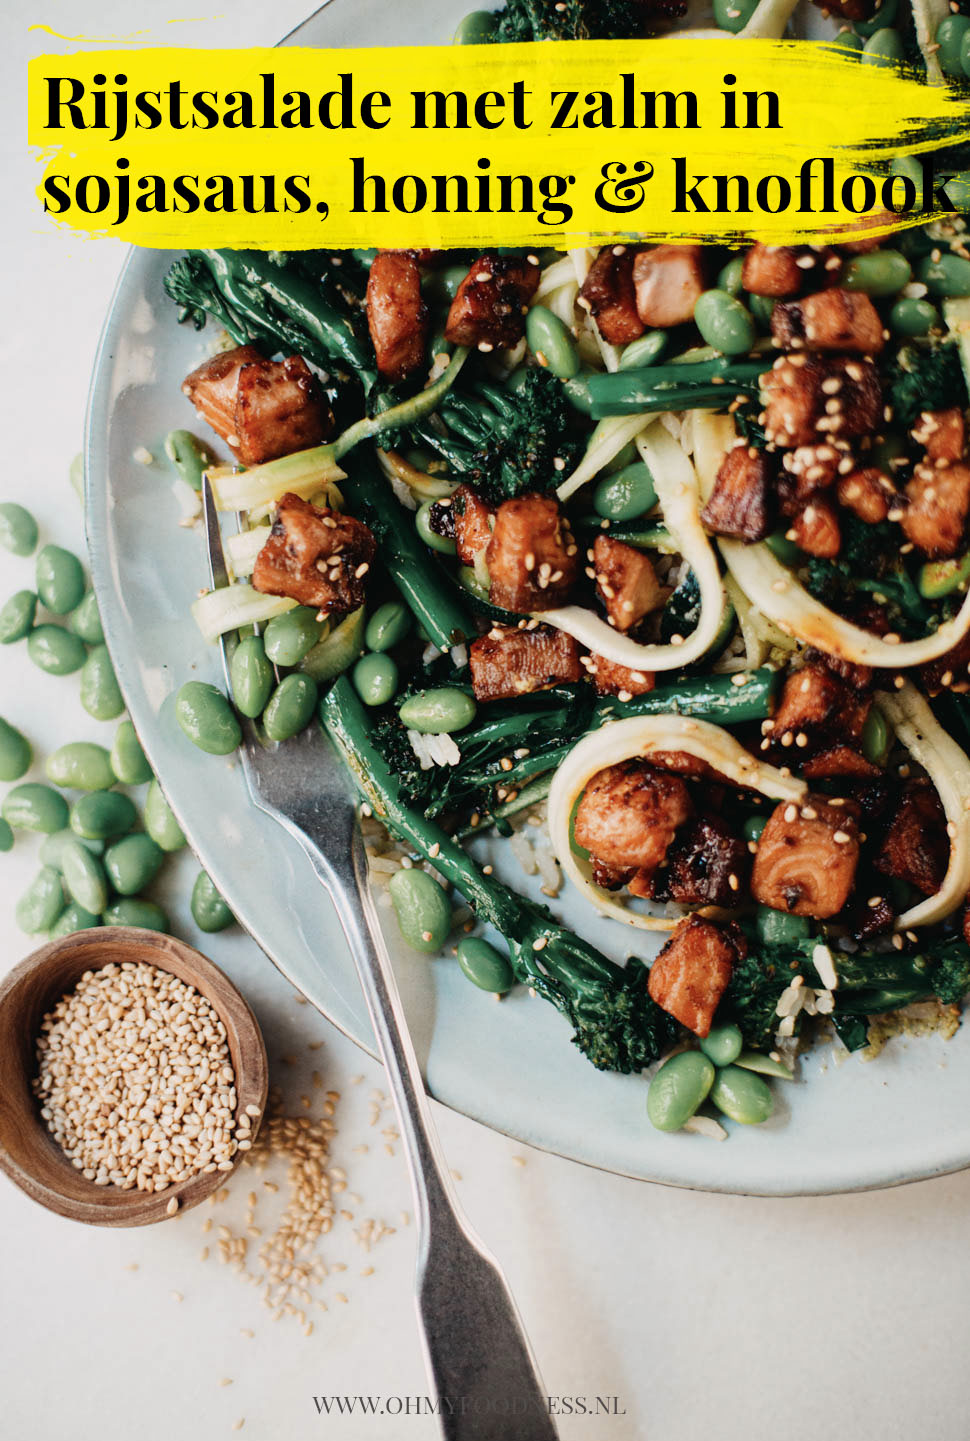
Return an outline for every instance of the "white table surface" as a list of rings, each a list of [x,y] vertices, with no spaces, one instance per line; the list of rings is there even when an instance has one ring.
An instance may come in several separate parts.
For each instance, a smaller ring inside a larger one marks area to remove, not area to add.
[[[885,1192],[819,1199],[761,1200],[675,1191],[613,1177],[519,1146],[436,1106],[441,1136],[471,1217],[506,1267],[552,1395],[617,1395],[625,1416],[562,1419],[563,1441],[743,1441],[779,1435],[794,1441],[842,1436],[963,1441],[970,1433],[967,1404],[970,1173]],[[203,1209],[141,1232],[87,1229],[49,1214],[0,1178],[3,1284],[0,1288],[0,1434],[21,1441],[61,1441],[65,1434],[108,1441],[201,1441],[238,1433],[255,1441],[304,1441],[324,1433],[341,1441],[422,1441],[438,1433],[427,1416],[319,1419],[312,1398],[318,1394],[421,1395],[426,1388],[410,1295],[414,1232],[400,1222],[411,1206],[400,1149],[391,1157],[368,1117],[370,1092],[383,1085],[379,1068],[296,996],[244,934],[233,930],[202,944],[241,985],[259,1015],[279,1080],[297,1110],[315,1067],[340,1095],[333,1161],[347,1170],[355,1220],[339,1223],[321,1250],[347,1271],[331,1273],[310,1338],[290,1318],[274,1324],[255,1291],[215,1260],[201,1261]],[[35,165],[23,148],[24,62],[44,47],[43,34],[26,32],[29,17],[72,37],[215,46],[271,43],[303,17],[305,0],[237,0],[222,14],[189,20],[168,0],[48,0],[43,9],[6,5],[0,67],[6,209],[0,244],[4,444],[0,499],[19,499],[37,515],[44,540],[81,548],[81,513],[67,479],[68,462],[79,447],[87,384],[99,328],[123,254],[116,242],[79,239],[46,223],[34,200]],[[54,679],[32,668],[21,645],[0,652],[0,711],[30,734],[40,757],[67,739],[109,736],[78,705],[78,678]],[[14,902],[36,869],[38,846],[23,838],[0,861],[0,941],[5,969],[32,948],[14,925]],[[180,934],[197,943],[186,901],[195,867],[186,853],[172,869],[168,900]],[[363,1217],[381,1218],[397,1229],[365,1257],[352,1233]],[[0,553],[1,594],[32,584],[32,562]],[[251,1179],[236,1177],[228,1206],[238,1220]]]

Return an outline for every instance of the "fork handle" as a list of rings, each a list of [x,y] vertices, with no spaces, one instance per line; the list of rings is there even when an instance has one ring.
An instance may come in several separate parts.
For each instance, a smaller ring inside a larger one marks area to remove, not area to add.
[[[357,896],[349,885],[331,887],[339,919],[353,955],[401,1127],[418,1220],[417,1302],[427,1366],[438,1403],[442,1434],[446,1441],[499,1441],[514,1433],[517,1441],[556,1441],[558,1432],[548,1413],[548,1402],[524,1328],[502,1272],[463,1215],[443,1159],[387,948],[368,884],[366,856],[359,831],[355,827],[350,856]],[[330,884],[334,866],[305,835],[302,842],[321,878]]]

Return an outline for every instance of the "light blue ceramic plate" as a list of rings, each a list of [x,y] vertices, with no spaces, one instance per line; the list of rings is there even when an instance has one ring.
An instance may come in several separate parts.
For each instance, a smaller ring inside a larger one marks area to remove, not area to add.
[[[91,394],[87,439],[87,523],[94,580],[113,657],[138,732],[193,847],[242,922],[289,979],[340,1028],[369,1050],[373,1042],[352,963],[330,905],[301,851],[284,832],[249,804],[241,775],[230,761],[206,756],[187,743],[173,720],[173,694],[191,676],[218,681],[218,657],[202,641],[188,612],[206,570],[200,533],[181,528],[165,462],[146,468],[132,458],[139,445],[160,456],[162,438],[172,426],[194,423],[179,382],[204,353],[204,340],[178,325],[160,284],[172,255],[135,251],[125,267],[106,325]],[[896,1184],[970,1165],[970,1027],[947,1044],[935,1038],[894,1041],[873,1064],[851,1058],[838,1067],[829,1048],[802,1060],[797,1084],[776,1084],[777,1114],[762,1128],[732,1127],[728,1143],[653,1131],[646,1120],[644,1080],[597,1073],[570,1044],[568,1027],[549,1006],[520,990],[500,1004],[467,983],[450,957],[429,962],[401,948],[389,930],[407,1013],[432,1093],[445,1104],[536,1146],[616,1172],[687,1187],[756,1194],[825,1193]],[[424,0],[420,7],[356,0],[321,9],[288,43],[339,45],[447,40],[467,1]],[[624,927],[600,920],[566,894],[554,906],[573,927],[619,958],[644,941]],[[518,885],[522,874],[503,846],[495,846],[496,871]]]

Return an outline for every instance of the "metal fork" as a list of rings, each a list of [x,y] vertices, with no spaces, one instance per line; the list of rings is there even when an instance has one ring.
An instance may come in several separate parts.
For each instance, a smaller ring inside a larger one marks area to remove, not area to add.
[[[555,1441],[557,1434],[531,1348],[503,1273],[462,1214],[441,1152],[391,964],[368,883],[366,859],[351,780],[319,725],[278,746],[264,741],[251,721],[243,721],[242,765],[252,800],[297,839],[331,898],[355,962],[404,1139],[418,1222],[416,1296],[426,1361],[445,1441]],[[211,583],[217,588],[229,584],[221,533],[209,479],[203,482],[203,507]],[[227,683],[230,650],[221,642]]]

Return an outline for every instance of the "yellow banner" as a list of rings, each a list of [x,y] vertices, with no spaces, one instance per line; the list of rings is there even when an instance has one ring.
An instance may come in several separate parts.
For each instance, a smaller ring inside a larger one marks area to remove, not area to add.
[[[649,239],[735,239],[753,235],[777,243],[839,238],[863,217],[893,210],[905,224],[946,206],[927,169],[923,184],[886,179],[888,159],[970,139],[970,107],[951,87],[928,87],[897,70],[865,65],[838,48],[807,43],[676,37],[661,40],[389,49],[122,50],[39,56],[29,66],[29,141],[41,151],[40,201],[50,218],[77,229],[155,248],[226,247],[274,249],[582,244],[631,233]]]

